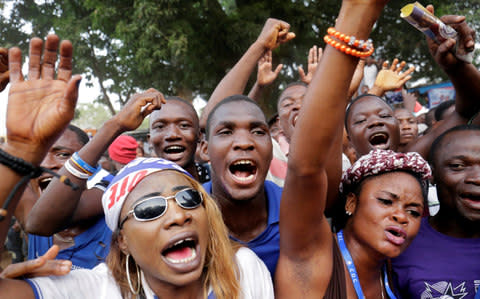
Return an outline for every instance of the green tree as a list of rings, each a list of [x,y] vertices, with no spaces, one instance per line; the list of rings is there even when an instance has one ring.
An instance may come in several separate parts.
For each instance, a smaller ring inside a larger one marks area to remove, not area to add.
[[[268,17],[275,17],[289,22],[297,36],[293,41],[277,49],[274,54],[274,64],[282,62],[285,66],[276,82],[265,94],[260,104],[269,116],[275,109],[275,100],[282,86],[298,79],[297,66],[306,64],[308,49],[314,44],[324,46],[323,37],[328,27],[333,25],[341,2],[334,0],[289,0],[161,0],[47,0],[40,2],[32,0],[15,1],[10,20],[0,19],[5,26],[2,30],[2,42],[7,45],[19,44],[24,46],[28,36],[20,33],[23,24],[31,24],[35,35],[42,36],[53,30],[62,37],[72,40],[75,46],[75,71],[86,74],[87,79],[97,78],[102,92],[98,102],[107,105],[111,114],[115,113],[110,95],[115,94],[122,105],[137,90],[153,87],[169,95],[178,95],[190,100],[199,95],[206,99],[224,75],[254,40]],[[434,82],[444,80],[444,76],[429,55],[423,35],[399,17],[401,7],[411,1],[391,1],[371,35],[376,47],[375,57],[391,60],[396,57],[418,66],[413,79],[424,77]],[[435,6],[437,15],[458,13],[466,15],[469,23],[478,29],[480,22],[480,0],[456,1],[430,0]],[[7,1],[0,0],[0,5]]]

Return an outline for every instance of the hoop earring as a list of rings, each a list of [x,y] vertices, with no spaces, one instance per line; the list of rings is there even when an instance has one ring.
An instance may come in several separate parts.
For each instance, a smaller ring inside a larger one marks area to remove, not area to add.
[[[135,291],[134,289],[131,281],[129,269],[129,262],[130,254],[127,254],[126,259],[126,269],[127,279],[131,292],[135,295],[139,294],[141,284],[140,277],[140,271],[138,266],[135,262],[136,267],[137,277],[137,288]]]

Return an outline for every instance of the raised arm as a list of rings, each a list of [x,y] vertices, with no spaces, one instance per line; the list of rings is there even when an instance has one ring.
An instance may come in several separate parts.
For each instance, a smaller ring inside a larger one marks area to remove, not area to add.
[[[71,76],[72,70],[72,59],[73,47],[69,41],[63,41],[60,45],[60,61],[58,66],[57,79],[55,79],[55,67],[59,38],[55,35],[49,35],[45,43],[46,50],[42,60],[42,53],[43,41],[38,38],[33,38],[30,43],[29,76],[27,81],[24,80],[21,70],[22,62],[20,49],[15,47],[9,50],[10,89],[8,102],[6,123],[7,131],[7,141],[2,148],[7,153],[30,163],[35,166],[39,165],[50,147],[66,127],[73,117],[78,93],[78,86],[81,80],[80,76]],[[3,206],[8,195],[23,176],[1,163],[0,170],[2,174],[2,181],[0,185],[0,205]],[[9,205],[4,219],[0,221],[0,247],[3,248],[11,217],[25,186],[24,184],[18,191]]]
[[[448,39],[439,45],[427,38],[427,42],[431,53],[437,63],[448,76],[454,86],[456,92],[455,111],[438,126],[431,130],[425,135],[421,137],[413,144],[409,144],[406,150],[419,152],[423,157],[427,157],[432,143],[440,134],[455,126],[465,124],[474,116],[479,112],[480,108],[480,73],[473,64],[466,63],[456,58],[450,51],[454,46],[456,41],[452,39]],[[466,49],[473,49],[475,42],[475,32],[467,25],[463,16],[450,16],[441,16],[441,20],[455,29],[460,36],[460,40]],[[426,8],[433,13],[433,6],[430,5]]]
[[[451,52],[456,43],[454,39],[449,39],[439,45],[432,40],[427,38],[427,42],[431,53],[437,63],[448,76],[454,86],[456,93],[456,110],[459,115],[465,118],[470,119],[480,108],[480,73],[474,65],[457,59]],[[466,24],[464,16],[455,16],[450,15],[441,17],[441,20],[455,29],[460,36],[460,41],[467,50],[473,51],[475,44],[475,31]],[[431,4],[426,8],[433,13],[434,9]]]
[[[302,66],[298,66],[298,70],[300,77],[301,81],[309,85],[311,81],[323,54],[323,49],[315,45],[309,50],[308,59],[308,65],[307,69],[308,71],[306,75],[305,72]]]
[[[294,38],[295,34],[289,31],[290,25],[283,21],[269,18],[266,22],[258,38],[249,48],[241,58],[235,65],[219,83],[208,101],[207,105],[204,109],[200,121],[200,128],[204,130],[208,116],[212,109],[222,100],[230,95],[239,94],[243,94],[246,85],[249,77],[254,69],[258,61],[266,51],[274,49],[280,45]]]
[[[0,92],[4,90],[6,87],[9,81],[8,57],[8,50],[4,48],[0,48]]]
[[[102,192],[98,189],[85,190],[87,182],[74,176],[63,167],[58,173],[66,176],[81,188],[75,191],[66,186],[57,179],[53,179],[31,210],[26,220],[26,230],[30,233],[42,235],[51,235],[75,223],[103,215],[101,200]],[[100,158],[114,139],[124,132],[135,130],[142,122],[144,118],[156,109],[159,109],[164,99],[161,93],[152,88],[143,93],[135,94],[122,109],[119,113],[105,123],[98,132],[78,153],[81,159],[90,165],[97,165]]]
[[[352,77],[359,59],[343,53],[328,45],[306,94],[290,147],[287,176],[282,197],[280,219],[280,258],[276,273],[276,294],[278,298],[292,298],[298,296],[305,298],[317,298],[323,296],[331,274],[332,264],[332,235],[324,214],[326,194],[327,184],[326,166],[333,150],[341,153],[341,147],[332,148],[332,142],[336,136],[342,134],[344,114],[348,101],[347,95]],[[364,40],[368,38],[372,27],[387,1],[344,1],[335,27],[337,31]],[[322,271],[318,270],[318,264],[322,264]],[[297,281],[293,285],[290,281]]]
[[[272,66],[272,51],[268,50],[258,61],[257,74],[257,79],[254,85],[248,95],[252,100],[258,101],[263,93],[264,88],[272,83],[278,76],[284,64],[279,64],[273,71]]]
[[[373,87],[369,91],[368,93],[381,97],[388,91],[394,90],[402,87],[406,82],[412,78],[411,74],[416,68],[412,66],[404,72],[402,71],[406,65],[405,61],[400,62],[396,57],[389,68],[388,61],[383,62],[382,70],[378,73]]]

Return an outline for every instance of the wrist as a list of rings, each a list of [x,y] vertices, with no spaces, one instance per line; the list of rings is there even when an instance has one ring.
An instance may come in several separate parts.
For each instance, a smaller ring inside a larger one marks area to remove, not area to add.
[[[367,92],[370,94],[375,95],[379,97],[383,96],[384,92],[385,92],[384,89],[376,85],[375,85]]]
[[[48,152],[49,146],[38,146],[21,142],[10,141],[6,140],[8,141],[1,146],[4,151],[11,155],[24,160],[36,166],[39,166]]]

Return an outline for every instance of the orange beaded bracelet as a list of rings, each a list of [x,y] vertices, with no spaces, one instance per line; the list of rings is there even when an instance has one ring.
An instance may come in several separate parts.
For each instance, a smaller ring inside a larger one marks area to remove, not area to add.
[[[332,38],[328,35],[324,35],[324,41],[331,46],[344,53],[348,55],[355,56],[355,57],[364,58],[372,55],[374,51],[374,49],[373,44],[367,51],[363,51],[353,48],[352,48],[345,44]]]
[[[368,51],[373,47],[373,44],[371,39],[366,40],[366,41],[357,39],[353,36],[349,36],[339,32],[335,28],[331,27],[329,28],[328,28],[327,32],[330,36],[342,41],[343,41],[348,44],[348,46],[356,48],[357,50]]]

